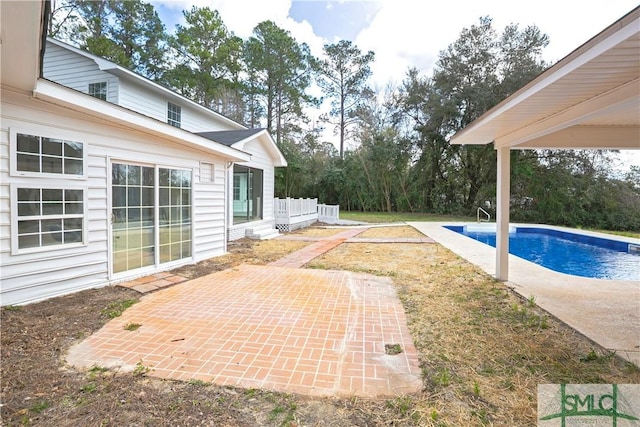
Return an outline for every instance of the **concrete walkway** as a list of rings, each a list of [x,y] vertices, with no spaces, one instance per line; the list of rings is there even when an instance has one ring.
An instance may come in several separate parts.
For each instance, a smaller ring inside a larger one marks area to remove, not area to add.
[[[507,285],[524,298],[534,298],[537,305],[601,346],[640,367],[640,281],[604,280],[586,278],[559,273],[513,255],[509,255],[509,279]],[[411,222],[410,225],[493,276],[495,275],[495,248],[489,246],[443,227],[444,223]]]
[[[422,386],[418,355],[406,325],[406,318],[391,279],[365,274],[341,271],[309,270],[296,268],[362,232],[367,228],[345,231],[312,244],[268,266],[244,265],[215,273],[149,293],[119,317],[109,322],[100,330],[71,349],[67,358],[69,364],[83,368],[99,366],[126,371],[149,368],[147,375],[176,380],[197,380],[224,385],[259,388],[318,396],[395,396],[419,391]],[[129,283],[128,287],[145,292],[153,291],[153,283],[159,281],[161,286],[172,280],[179,281],[179,277],[164,276]]]

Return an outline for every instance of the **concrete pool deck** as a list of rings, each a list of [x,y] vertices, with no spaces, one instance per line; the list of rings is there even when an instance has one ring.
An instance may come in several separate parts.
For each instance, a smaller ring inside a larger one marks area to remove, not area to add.
[[[604,348],[631,362],[640,367],[640,281],[605,280],[585,278],[556,272],[513,255],[509,255],[509,278],[507,285],[524,298],[534,297],[537,305]],[[409,222],[408,224],[465,259],[476,265],[490,275],[495,276],[495,248],[489,246],[443,227],[445,225],[463,225],[463,223],[444,222]],[[610,236],[599,233],[585,232],[587,234],[610,238]],[[639,239],[621,238],[619,239],[634,243]]]

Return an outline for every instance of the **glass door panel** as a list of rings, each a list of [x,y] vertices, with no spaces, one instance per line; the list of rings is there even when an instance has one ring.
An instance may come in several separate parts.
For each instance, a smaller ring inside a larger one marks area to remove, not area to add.
[[[154,265],[155,261],[154,253],[155,249],[154,234],[155,221],[154,216],[154,168],[141,166],[113,163],[112,168],[112,236],[113,272],[116,273],[144,267]]]
[[[191,257],[192,253],[192,240],[191,236],[192,218],[192,204],[191,171],[159,168],[159,246],[160,262],[163,263]]]
[[[262,212],[263,208],[263,171],[259,169],[255,169],[237,165],[234,165],[233,180],[233,223],[238,224],[261,219],[263,218]]]

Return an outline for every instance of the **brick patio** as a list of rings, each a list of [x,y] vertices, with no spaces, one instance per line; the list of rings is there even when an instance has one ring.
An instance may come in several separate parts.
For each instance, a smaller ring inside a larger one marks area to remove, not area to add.
[[[148,375],[177,380],[199,380],[224,385],[259,388],[318,396],[391,396],[419,391],[422,386],[417,353],[407,328],[404,312],[390,279],[342,271],[309,270],[274,266],[242,266],[215,273],[145,295],[140,301],[93,335],[71,349],[67,359],[70,364],[87,368],[95,365],[132,371],[139,363],[150,369]],[[385,345],[399,344],[402,352],[394,355],[385,353]],[[131,331],[124,329],[129,324],[140,324],[139,329]]]

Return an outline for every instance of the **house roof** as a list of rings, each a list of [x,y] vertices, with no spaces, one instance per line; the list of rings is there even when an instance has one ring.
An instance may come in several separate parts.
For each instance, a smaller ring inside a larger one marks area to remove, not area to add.
[[[257,128],[255,129],[249,129],[237,130],[223,131],[197,132],[196,134],[203,137],[222,144],[229,146],[244,140],[252,137],[258,133],[262,132],[266,129]]]
[[[613,149],[640,149],[640,6],[636,8],[608,27],[541,74],[528,84],[454,135],[450,141],[454,144],[486,144],[494,142],[496,148],[506,147],[527,149],[534,148],[590,148]]]
[[[182,145],[212,153],[222,157],[229,161],[249,161],[251,155],[236,147],[232,147],[221,144],[214,144],[202,137],[147,116],[114,104],[103,101],[54,82],[43,79],[38,79],[33,90],[34,98],[103,120],[158,137],[168,139],[177,144]]]
[[[262,128],[250,129],[223,131],[199,132],[198,135],[208,139],[228,146],[240,150],[244,150],[246,143],[253,140],[257,140],[261,142],[263,146],[271,156],[274,166],[279,167],[287,166],[287,162],[282,153],[278,148],[277,145],[267,130]]]
[[[227,125],[236,129],[245,129],[245,127],[229,118],[183,96],[159,84],[115,63],[86,51],[52,38],[48,36],[47,41],[82,56],[94,61],[100,70],[117,76],[126,80],[134,81],[138,84],[142,85],[147,90],[158,93],[175,103],[180,103],[187,104],[196,109]]]
[[[108,72],[119,77],[134,81],[148,90],[160,93],[168,99],[172,99],[177,103],[188,104],[212,117],[213,119],[222,121],[234,130],[194,133],[194,134],[237,150],[243,150],[245,143],[254,138],[260,138],[273,159],[275,166],[286,166],[287,162],[279,149],[266,129],[248,129],[240,124],[222,115],[160,85],[110,61],[49,37],[47,41],[74,52],[94,61],[102,71]]]
[[[39,76],[40,68],[41,27],[44,16],[44,7],[42,2],[31,1],[25,2],[8,2],[0,1],[0,55],[2,86],[7,86],[22,92],[29,92],[33,89],[34,83]]]

